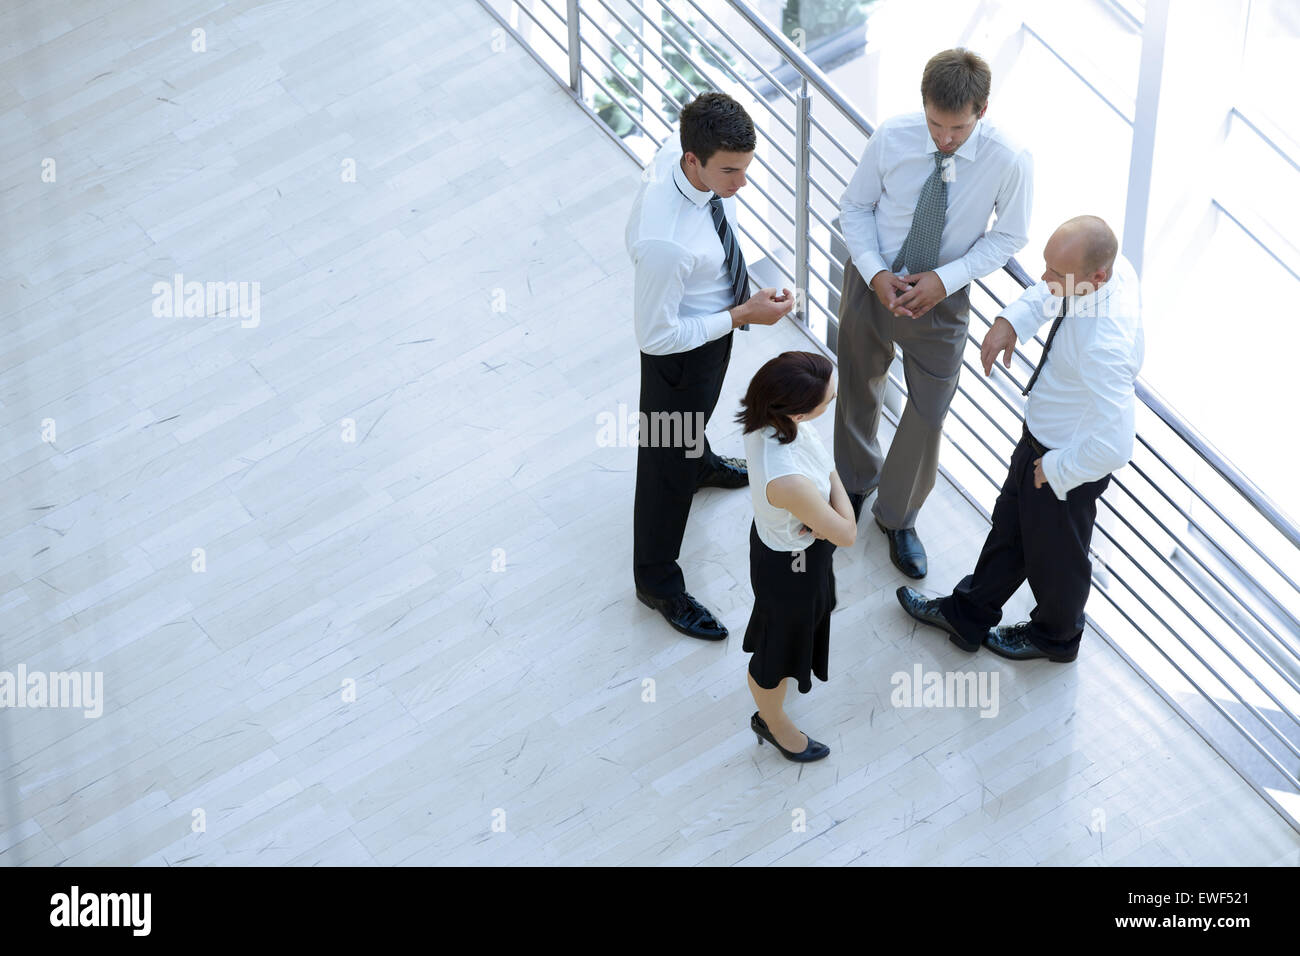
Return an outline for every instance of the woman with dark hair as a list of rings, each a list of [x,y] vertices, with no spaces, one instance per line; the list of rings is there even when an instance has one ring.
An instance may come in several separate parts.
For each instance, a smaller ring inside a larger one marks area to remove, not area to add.
[[[831,611],[837,605],[831,557],[836,546],[851,546],[857,537],[853,508],[828,452],[814,428],[801,426],[824,413],[836,396],[833,364],[820,353],[789,351],[769,360],[752,378],[736,420],[742,424],[755,514],[750,533],[750,575],[755,600],[742,647],[751,654],[747,681],[758,708],[750,723],[760,743],[766,738],[788,759],[805,763],[828,756],[829,748],[799,731],[783,710],[786,681],[793,676],[801,694],[811,690],[811,673],[826,682]]]

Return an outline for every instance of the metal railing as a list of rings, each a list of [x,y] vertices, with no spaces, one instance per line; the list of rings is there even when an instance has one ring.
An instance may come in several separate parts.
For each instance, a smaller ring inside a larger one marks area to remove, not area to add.
[[[1094,544],[1094,595],[1088,620],[1287,821],[1300,830],[1300,528],[1287,515],[1143,381],[1138,381],[1139,426],[1133,461],[1115,475],[1099,509]],[[738,228],[750,245],[751,272],[766,285],[792,283],[799,296],[794,321],[820,349],[834,356],[846,245],[835,214],[839,199],[873,127],[811,59],[741,0],[723,0],[729,30],[694,0],[555,0],[486,0],[479,0],[641,167],[671,132],[682,102],[707,88],[726,90],[748,105],[760,138]],[[945,427],[945,442],[959,457],[945,455],[944,474],[986,518],[1019,435],[1024,410],[1019,390],[1040,356],[1043,340],[1036,335],[1031,355],[1018,348],[1013,366],[986,379],[977,357],[984,330],[1002,307],[1032,281],[1013,258],[1002,271],[971,284],[973,328],[968,333],[963,375]],[[640,132],[640,142],[628,142],[601,119],[585,94],[597,91]],[[499,7],[518,9],[537,46],[513,29]],[[776,80],[777,71],[795,77],[795,90]],[[823,122],[813,111],[814,102],[831,107]],[[889,379],[901,397],[906,386],[893,371]],[[622,58],[633,74],[610,61]]]

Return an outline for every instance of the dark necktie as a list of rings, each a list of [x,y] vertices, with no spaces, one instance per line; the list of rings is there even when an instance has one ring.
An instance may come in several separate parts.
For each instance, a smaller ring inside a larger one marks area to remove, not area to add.
[[[742,305],[749,297],[749,278],[742,251],[731,229],[724,210],[721,197],[714,194],[709,202],[713,222],[720,238],[732,287],[732,306]]]
[[[1038,378],[1044,366],[1051,348],[1053,340],[1066,314],[1068,297],[1063,297],[1061,309],[1050,330],[1039,362],[1028,383],[1022,392],[1022,396],[1027,396]]]

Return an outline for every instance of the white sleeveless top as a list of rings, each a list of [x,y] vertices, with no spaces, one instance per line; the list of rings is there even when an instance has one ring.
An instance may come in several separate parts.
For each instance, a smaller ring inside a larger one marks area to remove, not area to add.
[[[767,499],[767,484],[773,479],[788,475],[801,475],[811,480],[824,500],[830,500],[830,475],[834,470],[834,463],[815,428],[799,423],[797,437],[790,444],[780,444],[775,431],[770,425],[743,435],[757,532],[761,541],[772,550],[792,552],[800,551],[815,544],[818,539],[810,532],[799,536],[802,522],[786,509],[774,507]]]

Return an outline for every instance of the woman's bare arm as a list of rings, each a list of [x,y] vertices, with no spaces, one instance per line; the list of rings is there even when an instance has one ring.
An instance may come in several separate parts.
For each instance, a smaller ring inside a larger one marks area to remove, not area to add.
[[[786,475],[768,481],[766,492],[767,499],[773,506],[787,510],[811,530],[815,537],[829,540],[838,547],[847,547],[853,545],[856,539],[856,524],[852,516],[852,509],[842,485],[839,485],[839,494],[848,516],[822,497],[810,478],[800,475]],[[836,497],[834,480],[832,486],[832,501]]]

